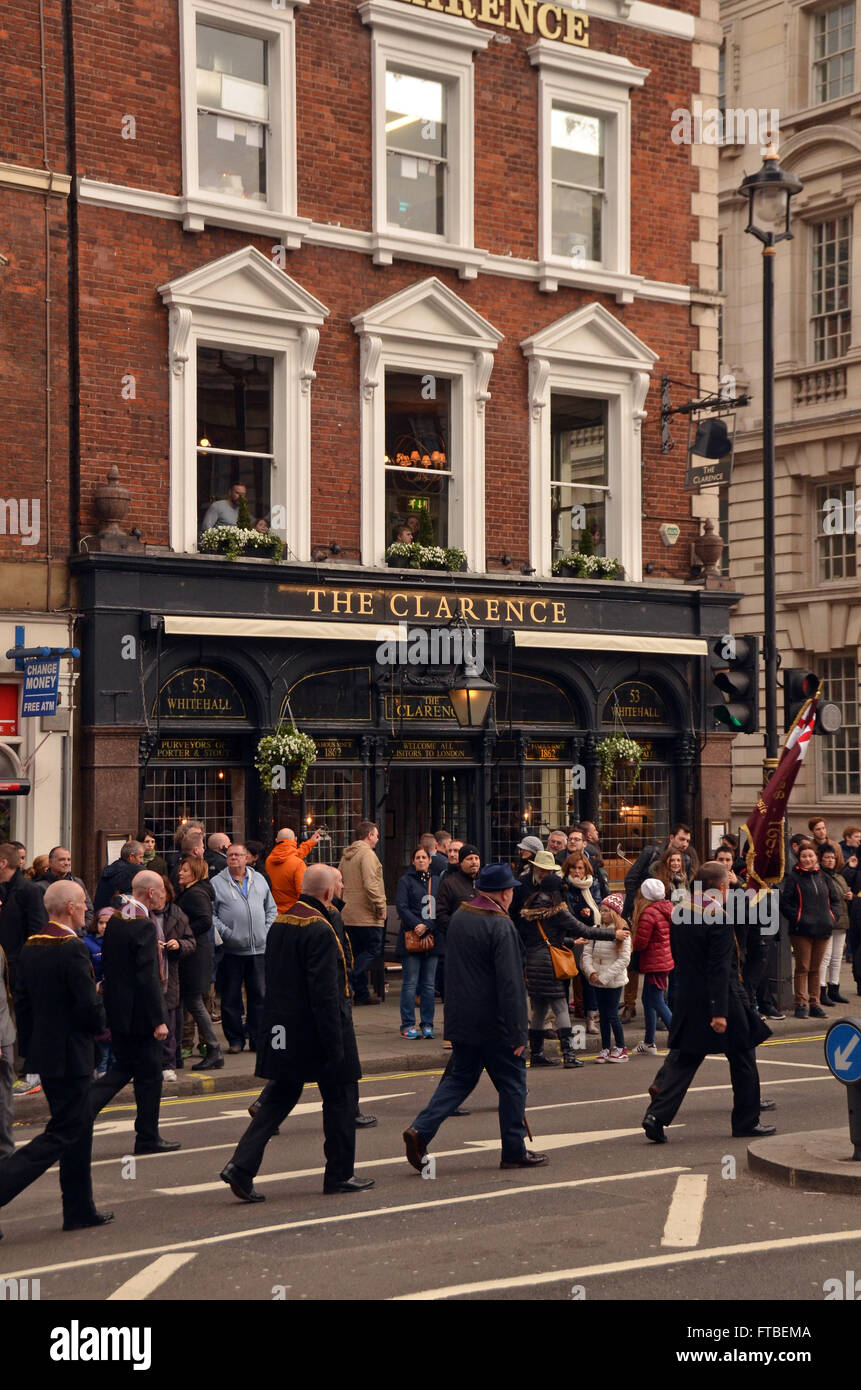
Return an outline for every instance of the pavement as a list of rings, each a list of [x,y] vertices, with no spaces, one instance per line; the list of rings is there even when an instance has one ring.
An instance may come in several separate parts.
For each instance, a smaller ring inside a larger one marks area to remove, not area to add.
[[[591,1055],[582,1070],[545,1069],[529,1073],[528,1119],[535,1138],[530,1148],[549,1153],[550,1163],[531,1170],[500,1171],[496,1095],[485,1077],[467,1101],[469,1116],[447,1120],[429,1148],[435,1164],[427,1182],[406,1163],[401,1136],[436,1087],[439,1072],[419,1043],[396,1045],[397,1069],[361,1082],[361,1108],[379,1118],[377,1126],[357,1133],[356,1172],[376,1185],[359,1195],[323,1196],[321,1098],[312,1085],[267,1148],[257,1185],[266,1202],[251,1206],[237,1201],[218,1176],[248,1122],[246,1108],[258,1085],[216,1095],[176,1096],[162,1101],[161,1132],[183,1144],[174,1154],[132,1157],[134,1107],[113,1103],[96,1124],[93,1173],[96,1202],[116,1219],[100,1229],[62,1233],[56,1167],[3,1209],[0,1279],[37,1280],[45,1313],[66,1300],[78,1318],[93,1300],[175,1303],[181,1309],[196,1301],[410,1300],[415,1301],[586,1301],[583,1345],[614,1326],[590,1321],[590,1301],[662,1302],[659,1348],[664,1359],[708,1347],[731,1327],[747,1349],[796,1360],[811,1346],[802,1332],[786,1331],[811,1324],[814,1303],[855,1296],[855,1270],[861,1269],[861,1213],[856,1197],[764,1181],[747,1167],[748,1140],[730,1134],[731,1089],[725,1057],[706,1058],[663,1146],[649,1143],[639,1126],[660,1057],[638,1057],[620,1065],[598,1065]],[[821,1021],[816,1034],[775,1036],[757,1051],[765,1093],[778,1104],[767,1116],[784,1135],[846,1126],[845,1090],[824,1065]],[[387,1009],[361,1011],[360,1029],[372,1029],[385,1047]],[[829,1305],[829,1333],[814,1364],[833,1371],[837,1330]],[[113,1315],[119,1323],[155,1320],[155,1308]],[[166,1357],[176,1352],[176,1327],[170,1326],[170,1342],[153,1347]],[[258,1336],[257,1322],[241,1343],[245,1358]],[[797,1304],[778,1318],[770,1299]],[[424,1070],[405,1070],[406,1055],[425,1061]]]
[[[399,1007],[400,969],[388,967],[386,999],[382,1005],[354,1007],[354,1023],[364,1075],[371,1076],[392,1071],[410,1071],[443,1068],[450,1054],[443,1047],[442,1025],[443,1005],[437,1004],[436,1035],[433,1040],[408,1040],[401,1037]],[[255,1074],[255,1056],[249,1051],[229,1056],[223,1043],[225,1066],[217,1071],[195,1072],[191,1069],[198,1056],[187,1059],[185,1068],[177,1073],[177,1082],[164,1082],[163,1097],[168,1098],[214,1094],[262,1086]],[[776,1038],[803,1036],[820,1033],[836,1018],[861,1014],[861,1005],[849,967],[844,965],[840,990],[850,1003],[827,1010],[827,1020],[796,1020],[790,1011],[784,1020],[769,1022]],[[17,1124],[44,1124],[49,1114],[44,1095],[15,1097],[15,1117]],[[638,1002],[636,1020],[625,1025],[626,1044],[630,1051],[643,1037],[643,1006]],[[584,1056],[596,1054],[600,1047],[599,1037],[586,1034]],[[131,1100],[133,1090],[130,1086],[118,1094],[117,1101]],[[666,1041],[666,1032],[657,1033],[658,1046]],[[545,1047],[551,1054],[557,1045],[548,1039]]]

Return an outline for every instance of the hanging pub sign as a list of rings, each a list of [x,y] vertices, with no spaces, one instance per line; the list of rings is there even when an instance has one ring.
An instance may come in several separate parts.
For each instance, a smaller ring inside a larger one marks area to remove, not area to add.
[[[175,673],[161,688],[153,715],[157,714],[162,719],[246,719],[246,709],[240,694],[226,677],[209,668],[191,667]]]
[[[705,416],[698,419],[693,443],[689,441],[688,458],[684,487],[689,490],[707,486],[726,485],[731,481],[734,443],[734,416]],[[727,422],[732,419],[733,433],[729,430]]]
[[[671,723],[665,702],[653,687],[640,681],[633,681],[620,684],[612,691],[605,704],[602,719],[603,724],[612,725],[620,720],[637,724],[655,724],[666,725]]]

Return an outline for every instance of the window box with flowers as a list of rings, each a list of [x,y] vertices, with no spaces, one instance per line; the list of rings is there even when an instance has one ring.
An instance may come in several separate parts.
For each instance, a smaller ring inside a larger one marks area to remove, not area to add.
[[[298,795],[303,789],[310,766],[317,760],[317,746],[312,738],[293,727],[289,729],[279,728],[274,734],[262,737],[258,742],[255,759],[255,767],[265,791],[286,790],[288,768],[292,771],[289,790]]]
[[[202,533],[199,539],[198,548],[201,553],[213,553],[223,555],[229,562],[241,557],[271,558],[274,563],[280,562],[283,551],[283,541],[272,532],[264,532],[225,524],[210,528]]]
[[[558,558],[552,565],[553,576],[572,578],[624,579],[624,570],[621,563],[618,559],[579,552],[571,552]]]
[[[453,572],[460,572],[466,570],[466,557],[463,551],[456,547],[444,547],[417,543],[393,542],[386,551],[386,559],[388,567],[407,567],[415,569],[429,569]]]

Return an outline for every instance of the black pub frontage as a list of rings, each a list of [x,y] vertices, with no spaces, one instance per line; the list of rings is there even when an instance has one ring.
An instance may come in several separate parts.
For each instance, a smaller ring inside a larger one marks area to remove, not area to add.
[[[613,879],[647,839],[663,834],[672,818],[691,821],[700,840],[706,819],[724,817],[730,800],[727,736],[704,734],[707,639],[728,630],[732,594],[696,586],[456,575],[424,571],[374,571],[181,557],[99,554],[73,559],[81,620],[80,745],[83,767],[77,797],[78,860],[92,874],[104,860],[107,842],[149,824],[165,850],[182,818],[201,818],[209,829],[270,842],[279,826],[324,831],[320,857],[336,864],[360,819],[375,819],[381,830],[380,851],[390,898],[421,832],[441,828],[479,845],[485,858],[506,858],[524,833],[541,833],[585,816],[597,822]],[[406,630],[445,628],[460,617],[484,640],[484,668],[498,689],[482,729],[461,729],[446,691],[455,670],[379,659]],[[264,791],[254,766],[257,741],[290,720],[316,740],[318,754],[301,793]],[[624,763],[602,782],[597,745],[614,732],[635,738],[645,751],[639,777]]]

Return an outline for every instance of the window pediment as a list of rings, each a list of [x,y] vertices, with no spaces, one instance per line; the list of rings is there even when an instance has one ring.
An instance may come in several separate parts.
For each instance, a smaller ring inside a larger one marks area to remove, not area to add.
[[[434,276],[385,299],[351,320],[356,332],[382,338],[416,339],[426,335],[437,344],[449,346],[461,345],[466,349],[495,348],[504,336]]]
[[[165,303],[203,310],[209,308],[225,314],[269,318],[306,324],[321,324],[328,315],[329,309],[272,263],[257,248],[249,246],[201,267],[159,288]]]
[[[659,356],[601,305],[593,303],[556,321],[523,341],[521,347],[526,357],[542,357],[554,360],[612,366],[630,370],[649,370]]]

